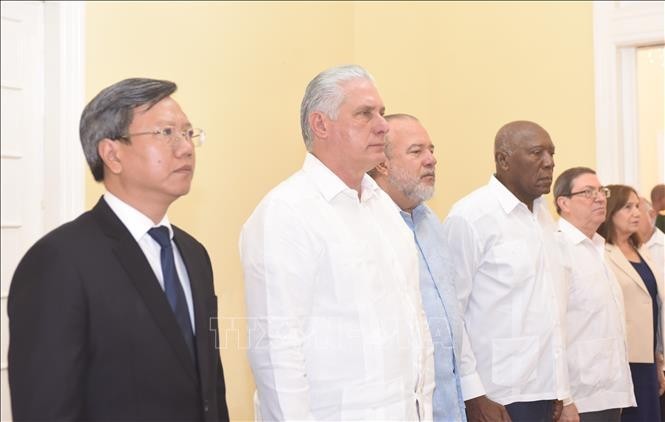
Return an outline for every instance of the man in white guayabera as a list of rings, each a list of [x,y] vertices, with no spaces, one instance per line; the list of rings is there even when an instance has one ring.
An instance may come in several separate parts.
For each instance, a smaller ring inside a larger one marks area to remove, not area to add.
[[[244,225],[240,239],[240,250],[244,271],[250,341],[249,356],[257,388],[255,412],[257,420],[431,420],[434,383],[433,347],[421,301],[419,287],[418,257],[412,233],[401,218],[393,202],[366,173],[384,160],[384,139],[389,127],[383,116],[384,106],[371,76],[359,65],[330,68],[316,76],[308,85],[301,105],[301,125],[307,152],[302,169],[277,186],[264,198]]]
[[[567,352],[572,401],[564,404],[562,422],[573,420],[578,413],[581,422],[619,422],[622,408],[636,405],[627,353],[624,304],[622,291],[611,268],[605,262],[605,239],[595,232],[606,219],[608,189],[602,186],[594,170],[584,167],[575,167],[566,170],[559,175],[554,184],[553,193],[557,212],[561,217],[558,222],[559,232],[569,250],[572,261],[572,276],[566,288],[566,312],[565,325],[567,336]]]
[[[469,421],[495,420],[500,421],[549,422],[558,418],[563,400],[569,398],[564,334],[562,330],[563,287],[570,269],[566,269],[560,242],[555,237],[556,228],[542,196],[550,191],[554,165],[554,146],[548,133],[538,124],[527,121],[514,121],[501,127],[495,137],[494,152],[496,171],[487,184],[457,202],[444,222],[444,248],[449,275],[454,281],[465,323],[460,372],[463,393]]]

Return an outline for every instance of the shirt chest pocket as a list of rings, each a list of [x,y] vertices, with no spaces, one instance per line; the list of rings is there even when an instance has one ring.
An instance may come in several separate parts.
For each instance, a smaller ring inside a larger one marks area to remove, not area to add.
[[[494,245],[487,254],[485,263],[480,270],[487,276],[501,283],[505,283],[511,286],[522,284],[535,275],[535,269],[538,264],[538,254],[534,252],[534,245],[530,245],[524,240],[502,242]],[[540,245],[535,245],[537,249]]]
[[[339,303],[355,306],[356,301],[366,302],[368,300],[366,296],[368,292],[372,292],[374,297],[369,298],[371,300],[375,299],[376,295],[380,295],[382,288],[376,284],[380,278],[377,273],[378,269],[376,260],[374,256],[365,245],[354,244],[350,241],[345,244],[334,242],[330,242],[323,258],[325,261],[324,266],[329,269],[323,272],[329,274],[331,279],[329,285],[334,289],[332,293]]]
[[[394,261],[386,258],[368,244],[356,242],[349,242],[343,243],[331,242],[326,252],[326,261],[325,265],[329,267],[331,278],[331,284],[334,288],[334,296],[342,303],[353,303],[357,301],[364,304],[386,301],[386,295],[394,294],[395,280],[399,279],[399,267]]]
[[[588,271],[581,274],[574,274],[572,278],[572,288],[568,294],[569,308],[589,314],[605,313],[609,309],[614,310],[616,306],[614,300],[613,293],[610,286],[603,273],[591,271]]]

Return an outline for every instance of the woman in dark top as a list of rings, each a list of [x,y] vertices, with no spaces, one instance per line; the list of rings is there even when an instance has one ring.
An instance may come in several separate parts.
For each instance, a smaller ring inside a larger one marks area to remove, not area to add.
[[[623,409],[621,422],[655,422],[660,420],[660,411],[659,396],[665,389],[665,379],[663,372],[661,303],[665,288],[655,275],[651,268],[653,264],[637,233],[640,219],[639,198],[635,190],[629,186],[619,185],[609,185],[610,195],[607,205],[607,219],[599,228],[598,233],[606,238],[606,257],[609,265],[614,272],[623,292],[626,315],[626,325],[628,356],[637,404],[637,407]]]

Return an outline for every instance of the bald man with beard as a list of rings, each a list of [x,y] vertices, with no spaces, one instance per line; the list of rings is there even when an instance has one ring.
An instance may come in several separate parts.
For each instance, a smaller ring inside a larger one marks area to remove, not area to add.
[[[385,116],[390,128],[386,138],[385,151],[386,159],[369,173],[400,209],[401,216],[413,233],[418,252],[420,265],[420,291],[434,346],[435,386],[433,397],[433,421],[466,421],[459,375],[459,358],[461,351],[463,323],[456,299],[455,287],[450,279],[445,277],[441,245],[443,241],[442,225],[438,217],[424,202],[432,197],[434,192],[437,160],[434,155],[434,146],[427,131],[415,117],[405,114],[395,114]]]
[[[559,417],[563,400],[570,400],[565,351],[565,337],[562,329],[563,289],[569,269],[563,266],[564,256],[555,234],[556,227],[542,196],[550,191],[554,165],[554,145],[548,133],[538,124],[527,121],[514,121],[503,126],[495,136],[494,153],[496,171],[487,184],[457,202],[444,222],[443,250],[446,254],[447,274],[454,282],[465,323],[465,333],[461,359],[461,382],[469,421],[500,421],[549,422]]]

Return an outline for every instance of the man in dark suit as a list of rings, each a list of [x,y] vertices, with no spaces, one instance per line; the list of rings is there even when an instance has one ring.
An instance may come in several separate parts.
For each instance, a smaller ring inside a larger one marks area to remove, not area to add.
[[[192,237],[169,223],[166,213],[171,203],[189,191],[195,164],[195,146],[202,141],[203,132],[193,128],[176,101],[169,96],[177,89],[173,82],[137,78],[124,80],[101,91],[84,109],[79,127],[83,149],[95,179],[104,183],[106,192],[92,210],[47,234],[28,251],[17,268],[10,287],[8,306],[10,336],[8,369],[12,408],[14,420],[88,421],[229,421],[222,365],[216,345],[217,307],[210,260],[205,248]]]

